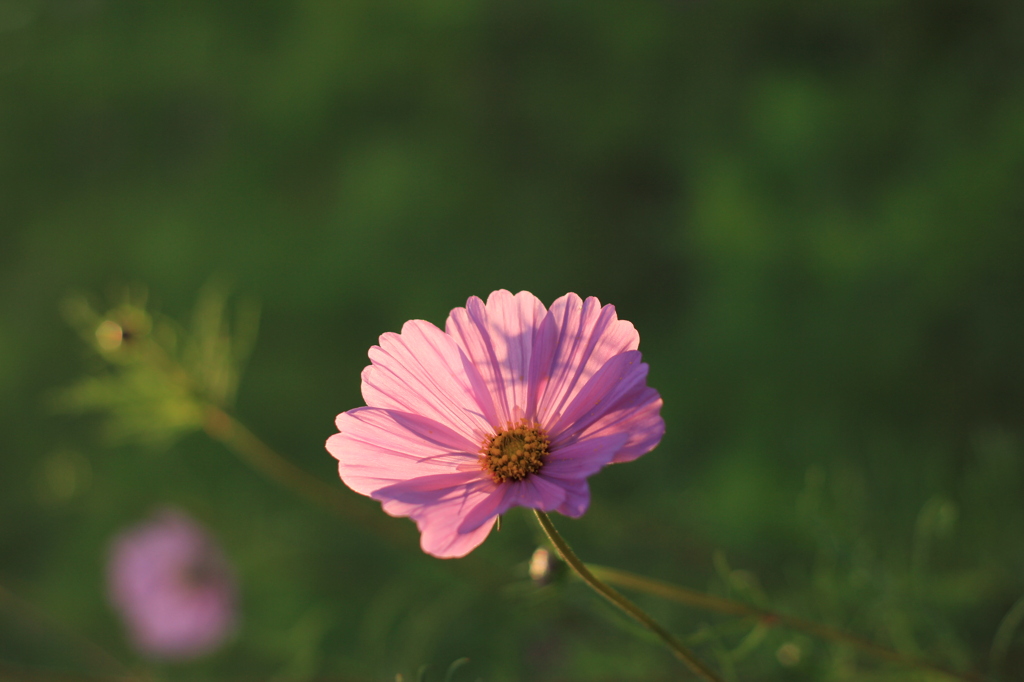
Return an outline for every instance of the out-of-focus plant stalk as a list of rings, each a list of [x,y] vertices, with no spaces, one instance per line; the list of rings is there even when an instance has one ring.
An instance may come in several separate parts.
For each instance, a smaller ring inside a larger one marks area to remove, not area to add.
[[[153,682],[152,678],[116,676],[107,675],[101,676],[59,672],[47,668],[29,667],[13,664],[0,660],[0,678],[6,682]]]
[[[362,503],[362,499],[349,496],[344,488],[326,483],[297,466],[262,441],[243,424],[224,410],[209,403],[205,407],[204,432],[223,445],[259,473],[303,498],[338,514],[400,548],[408,547],[413,536],[406,524],[394,523]],[[506,579],[502,566],[487,564],[487,570],[480,570],[480,564],[461,562],[447,562],[448,569],[486,590],[497,589]]]
[[[564,561],[593,589],[655,634],[672,650],[673,654],[687,666],[695,674],[702,679],[714,682],[722,682],[721,678],[696,657],[685,644],[665,629],[645,612],[609,585],[598,579],[578,557],[556,529],[547,514],[535,509],[536,516],[542,528]]]
[[[1002,667],[1012,642],[1014,633],[1024,619],[1024,595],[1010,608],[1002,620],[993,639],[990,656],[990,660],[993,670],[998,670]]]
[[[984,682],[985,678],[972,673],[963,673],[951,670],[923,659],[908,656],[860,637],[830,626],[762,609],[740,602],[677,586],[669,583],[613,568],[590,564],[586,567],[594,575],[613,585],[646,593],[705,610],[731,615],[754,618],[766,626],[780,626],[803,632],[825,640],[853,647],[876,658],[945,675],[951,678],[968,682]]]
[[[89,677],[90,680],[107,680],[121,682],[149,682],[151,678],[134,672],[131,668],[92,640],[58,623],[35,606],[21,599],[0,583],[0,610],[8,610],[15,614],[25,622],[31,623],[40,629],[53,632],[70,644],[80,655],[82,663],[87,663],[92,667],[117,672],[103,677]],[[33,672],[26,669],[8,670],[6,662],[0,661],[0,678],[5,680],[32,679],[42,679],[53,680],[58,678],[50,671],[35,677]],[[81,679],[72,676],[60,679]]]
[[[393,540],[401,540],[408,536],[403,533],[399,533],[396,526],[380,522],[380,515],[373,514],[342,493],[339,488],[328,484],[306,472],[273,450],[236,419],[215,405],[207,405],[204,431],[263,475],[298,494],[326,508],[342,514]]]
[[[111,434],[120,438],[167,442],[189,431],[202,430],[264,476],[322,507],[338,513],[387,540],[405,545],[410,537],[403,526],[391,523],[347,495],[340,486],[330,485],[307,472],[273,450],[227,411],[237,388],[242,366],[255,337],[256,313],[251,309],[236,326],[243,333],[231,335],[225,318],[226,298],[222,289],[210,285],[199,298],[190,333],[168,320],[154,317],[127,294],[124,303],[103,315],[97,314],[83,297],[70,297],[64,304],[65,317],[112,368],[104,378],[87,380],[65,391],[57,405],[67,410],[107,412]]]

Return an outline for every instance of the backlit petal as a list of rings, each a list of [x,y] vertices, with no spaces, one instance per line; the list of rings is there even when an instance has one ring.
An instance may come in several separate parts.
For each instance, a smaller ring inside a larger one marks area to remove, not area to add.
[[[616,456],[628,439],[628,433],[612,433],[605,435],[597,435],[577,440],[563,447],[555,447],[547,459],[540,473],[544,478],[569,479],[579,479],[589,477],[614,460]]]
[[[590,493],[588,481],[586,479],[570,481],[562,481],[561,484],[565,492],[565,499],[556,510],[558,513],[571,518],[577,518],[583,515],[586,511],[589,505],[590,499]]]
[[[594,374],[548,429],[553,444],[565,443],[580,436],[587,428],[607,414],[611,410],[617,409],[621,400],[637,391],[639,386],[643,386],[646,379],[648,366],[641,362],[641,354],[637,351],[628,351],[613,357]]]
[[[623,352],[638,349],[639,336],[631,323],[618,319],[613,305],[602,306],[594,296],[582,301],[576,294],[569,293],[555,301],[544,324],[545,333],[538,335],[538,344],[531,379],[534,384],[544,387],[538,402],[536,419],[543,424],[550,424],[553,416],[565,410],[589,379],[611,358]]]
[[[535,333],[547,313],[543,305],[534,295],[524,291],[514,295],[505,290],[499,290],[489,296],[486,304],[476,297],[470,298],[465,308],[455,308],[451,313],[446,324],[446,331],[456,342],[473,364],[491,393],[499,422],[496,426],[503,425],[524,414],[529,401],[528,380]]]
[[[337,423],[340,432],[327,440],[327,449],[338,460],[340,477],[349,487],[359,493],[369,495],[382,488],[398,482],[425,476],[468,471],[478,475],[480,471],[478,455],[471,453],[473,445],[460,434],[441,424],[420,416],[367,407],[354,409],[338,416]]]
[[[414,319],[404,325],[401,334],[387,333],[380,337],[380,345],[371,348],[369,354],[372,364],[365,369],[362,376],[362,392],[368,406],[422,415],[454,429],[474,442],[478,442],[492,429],[474,389],[474,381],[459,349],[452,338],[430,323]],[[477,377],[476,384],[483,386]]]
[[[657,391],[643,384],[634,384],[632,388],[606,409],[605,414],[589,425],[579,437],[584,438],[606,434],[625,434],[628,438],[612,460],[613,464],[631,461],[652,450],[660,441],[664,434],[665,428],[664,421],[660,415],[662,400]]]
[[[463,531],[459,528],[475,509],[483,505],[489,510],[496,496],[496,485],[488,479],[481,477],[479,471],[474,474],[445,474],[409,480],[379,490],[372,496],[383,501],[384,510],[393,516],[409,516],[415,521],[421,534],[421,546],[424,551],[439,558],[460,558],[484,541],[494,522],[496,514],[487,514],[476,527]]]

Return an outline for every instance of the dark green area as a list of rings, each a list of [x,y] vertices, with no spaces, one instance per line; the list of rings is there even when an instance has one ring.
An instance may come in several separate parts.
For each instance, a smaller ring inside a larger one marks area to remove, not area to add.
[[[518,510],[468,559],[445,562],[421,554],[412,531],[397,548],[269,483],[198,432],[165,446],[104,445],[96,419],[52,413],[51,394],[103,366],[57,312],[66,294],[148,286],[150,309],[186,322],[202,286],[214,276],[263,303],[260,335],[239,390],[236,413],[254,431],[308,472],[340,486],[324,444],[336,413],[360,405],[359,373],[377,336],[417,317],[442,325],[449,309],[498,288],[529,289],[548,303],[567,291],[597,296],[637,326],[651,382],[664,396],[668,433],[657,451],[594,477],[591,511],[559,526],[584,559],[753,600],[763,591],[774,608],[846,628],[910,654],[987,672],[994,632],[1024,588],[1024,4],[1007,0],[724,3],[705,0],[611,2],[118,2],[99,0],[4,0],[0,12],[0,582],[47,619],[0,601],[0,662],[83,673],[105,673],[69,642],[67,631],[84,634],[122,659],[141,666],[104,598],[103,567],[111,535],[166,502],[185,508],[218,536],[242,577],[244,622],[235,641],[196,665],[157,667],[160,679],[409,679],[424,662],[436,680],[455,658],[471,658],[455,680],[675,680],[683,673],[670,655],[573,582],[536,590],[526,579],[525,563],[539,539],[529,515]],[[733,667],[740,680],[937,680],[774,629]],[[746,631],[724,618],[638,597],[653,614],[717,665]],[[1016,634],[1000,670],[1010,681],[1024,666],[1024,634]],[[800,647],[800,663],[784,668],[776,653],[787,643]]]

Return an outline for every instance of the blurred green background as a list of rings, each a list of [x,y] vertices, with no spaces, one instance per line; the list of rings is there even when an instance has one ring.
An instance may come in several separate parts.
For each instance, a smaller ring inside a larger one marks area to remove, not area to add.
[[[167,444],[107,443],[96,418],[53,413],[52,395],[103,365],[59,315],[60,302],[73,290],[93,293],[100,308],[118,303],[118,286],[148,287],[150,310],[187,322],[201,287],[216,276],[263,304],[260,334],[240,386],[235,414],[282,454],[323,481],[341,486],[324,445],[336,413],[360,405],[359,376],[368,346],[412,317],[442,324],[450,308],[497,288],[529,289],[547,303],[567,291],[597,296],[637,326],[668,427],[662,446],[636,462],[598,474],[588,515],[559,525],[584,559],[755,602],[846,628],[912,655],[986,671],[995,630],[1024,589],[1024,4],[1007,0],[724,3],[705,0],[614,2],[311,1],[131,3],[100,0],[2,0],[0,21],[0,585],[31,605],[0,600],[0,658],[10,679],[49,669],[80,676],[110,674],[73,643],[75,632],[159,679],[393,679],[429,662],[435,680],[456,657],[471,658],[456,680],[675,680],[682,670],[669,654],[574,582],[534,588],[524,567],[539,538],[529,515],[519,510],[468,559],[444,562],[421,554],[410,522],[380,516],[406,539],[393,545],[263,479],[199,431]],[[236,638],[214,655],[189,665],[152,665],[132,651],[104,596],[103,565],[111,536],[167,502],[200,519],[225,547],[242,585],[242,625]],[[640,602],[710,661],[744,680],[936,680],[777,628],[748,652],[736,649],[746,630],[736,621],[638,596]],[[1024,680],[1024,636],[1012,631],[1007,655],[992,673]]]

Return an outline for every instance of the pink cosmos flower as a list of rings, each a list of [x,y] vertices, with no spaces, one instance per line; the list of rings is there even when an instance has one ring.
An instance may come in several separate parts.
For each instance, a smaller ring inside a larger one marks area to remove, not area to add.
[[[108,567],[108,588],[111,601],[124,620],[133,643],[140,652],[156,658],[183,660],[194,658],[214,650],[233,632],[236,622],[236,590],[234,578],[223,554],[201,527],[183,513],[172,509],[164,509],[152,518],[128,529],[116,537],[112,545]]]
[[[630,461],[652,450],[665,432],[659,393],[646,385],[648,366],[641,362],[638,334],[630,322],[618,319],[614,307],[569,293],[555,301],[549,310],[530,292],[493,292],[485,303],[475,296],[451,312],[444,331],[423,320],[407,321],[400,334],[386,333],[369,352],[371,363],[362,373],[362,393],[367,405],[338,415],[336,423],[340,432],[328,438],[326,449],[338,460],[340,477],[352,490],[381,501],[385,513],[412,518],[420,529],[422,550],[440,558],[462,557],[483,542],[499,515],[517,505],[579,518],[589,506],[588,478],[607,464]]]

